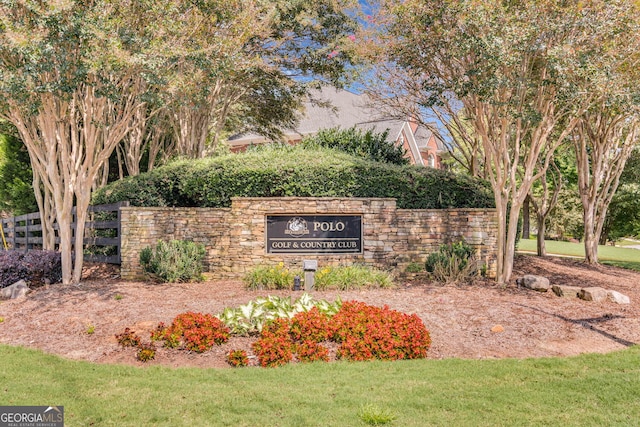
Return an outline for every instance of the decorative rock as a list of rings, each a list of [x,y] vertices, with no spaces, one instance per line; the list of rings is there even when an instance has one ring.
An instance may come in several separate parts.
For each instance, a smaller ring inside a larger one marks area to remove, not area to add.
[[[521,278],[516,280],[517,285],[530,289],[542,292],[547,292],[550,287],[551,287],[549,281],[546,277],[531,275],[526,275]]]
[[[501,325],[495,325],[495,326],[491,328],[491,332],[495,333],[499,333],[504,332],[504,327]]]
[[[608,296],[607,290],[599,287],[590,287],[581,289],[578,293],[578,297],[583,300],[588,301],[601,302],[606,300]]]
[[[23,279],[13,284],[0,290],[0,297],[7,299],[16,299],[25,296],[30,290]]]
[[[573,286],[557,285],[553,285],[552,288],[553,291],[557,296],[567,298],[577,298],[579,293],[582,288]]]
[[[620,304],[630,304],[630,298],[627,296],[616,291],[612,290],[607,290],[607,296],[610,301]]]

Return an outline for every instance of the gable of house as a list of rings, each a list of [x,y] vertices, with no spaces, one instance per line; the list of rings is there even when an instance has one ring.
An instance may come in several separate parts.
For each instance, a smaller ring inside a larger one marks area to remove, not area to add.
[[[372,104],[367,96],[333,88],[324,88],[313,92],[304,104],[304,108],[299,117],[299,122],[295,129],[287,129],[283,131],[283,141],[292,144],[298,143],[306,136],[315,134],[322,129],[338,128],[347,129],[354,127],[365,131],[372,130],[377,133],[388,131],[388,139],[398,145],[402,145],[406,151],[411,164],[442,168],[441,157],[445,150],[443,144],[428,130],[420,126],[413,120],[400,120],[383,116]],[[233,135],[227,140],[232,151],[241,151],[252,145],[267,143],[272,141],[260,135],[251,133]]]

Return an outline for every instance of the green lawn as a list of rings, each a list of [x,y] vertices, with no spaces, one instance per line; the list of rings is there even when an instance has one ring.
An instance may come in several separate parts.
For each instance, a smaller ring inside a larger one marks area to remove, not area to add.
[[[599,260],[604,264],[609,264],[640,271],[640,250],[630,248],[609,246],[604,246],[600,245],[598,251]],[[572,243],[568,242],[547,240],[546,245],[547,253],[551,255],[559,255],[579,257],[584,258],[584,243]],[[521,239],[518,244],[518,251],[525,252],[536,252],[536,239]]]
[[[66,360],[39,352],[15,347],[0,346],[0,401],[2,405],[64,405],[66,426],[359,426],[367,425],[359,418],[363,408],[395,415],[394,426],[503,426],[526,425],[569,426],[635,425],[640,419],[640,346],[605,355],[585,355],[577,357],[516,360],[425,360],[392,362],[322,363],[271,368],[211,369],[113,366]]]

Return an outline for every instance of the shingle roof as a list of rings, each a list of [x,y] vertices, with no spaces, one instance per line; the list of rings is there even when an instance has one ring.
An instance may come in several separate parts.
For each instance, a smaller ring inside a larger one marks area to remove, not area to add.
[[[396,140],[405,122],[397,119],[383,116],[372,104],[368,96],[364,94],[356,94],[351,92],[330,87],[325,87],[320,90],[312,92],[308,101],[304,103],[304,110],[299,117],[299,122],[295,129],[284,130],[285,136],[292,140],[295,135],[299,138],[318,132],[320,129],[337,128],[347,129],[353,127],[365,130],[373,129],[377,134],[389,130],[388,138],[392,141]],[[234,135],[228,139],[232,143],[239,143],[262,142],[266,139],[256,134],[246,133]],[[415,137],[421,140],[416,142],[425,146],[431,134],[428,130],[420,128]]]

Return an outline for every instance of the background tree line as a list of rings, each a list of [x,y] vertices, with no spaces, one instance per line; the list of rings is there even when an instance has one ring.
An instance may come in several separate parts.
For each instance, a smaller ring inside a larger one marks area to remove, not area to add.
[[[366,5],[374,14],[360,17],[355,10],[362,5],[348,0],[288,1],[108,2],[104,1],[32,2],[1,0],[0,5],[0,115],[13,129],[3,141],[5,164],[2,174],[5,208],[19,212],[27,198],[19,197],[30,178],[44,226],[45,247],[53,248],[53,220],[58,221],[64,283],[80,281],[82,250],[72,255],[71,209],[76,205],[81,225],[93,191],[112,179],[148,171],[172,157],[198,158],[218,149],[227,132],[249,130],[277,138],[281,129],[295,125],[296,113],[309,86],[316,84],[343,85],[358,72],[369,77],[365,89],[389,115],[414,118],[452,144],[451,157],[470,174],[487,179],[492,185],[499,222],[498,281],[510,280],[520,212],[531,208],[540,231],[553,215],[574,210],[568,196],[577,194],[587,262],[597,263],[597,243],[621,230],[632,233],[638,160],[632,160],[638,132],[638,3],[630,0],[591,0],[577,3],[546,0],[508,1],[407,0],[401,3],[384,0]],[[75,247],[82,247],[82,224],[75,235]],[[28,156],[32,177],[22,165]],[[614,199],[618,186],[624,190]]]

